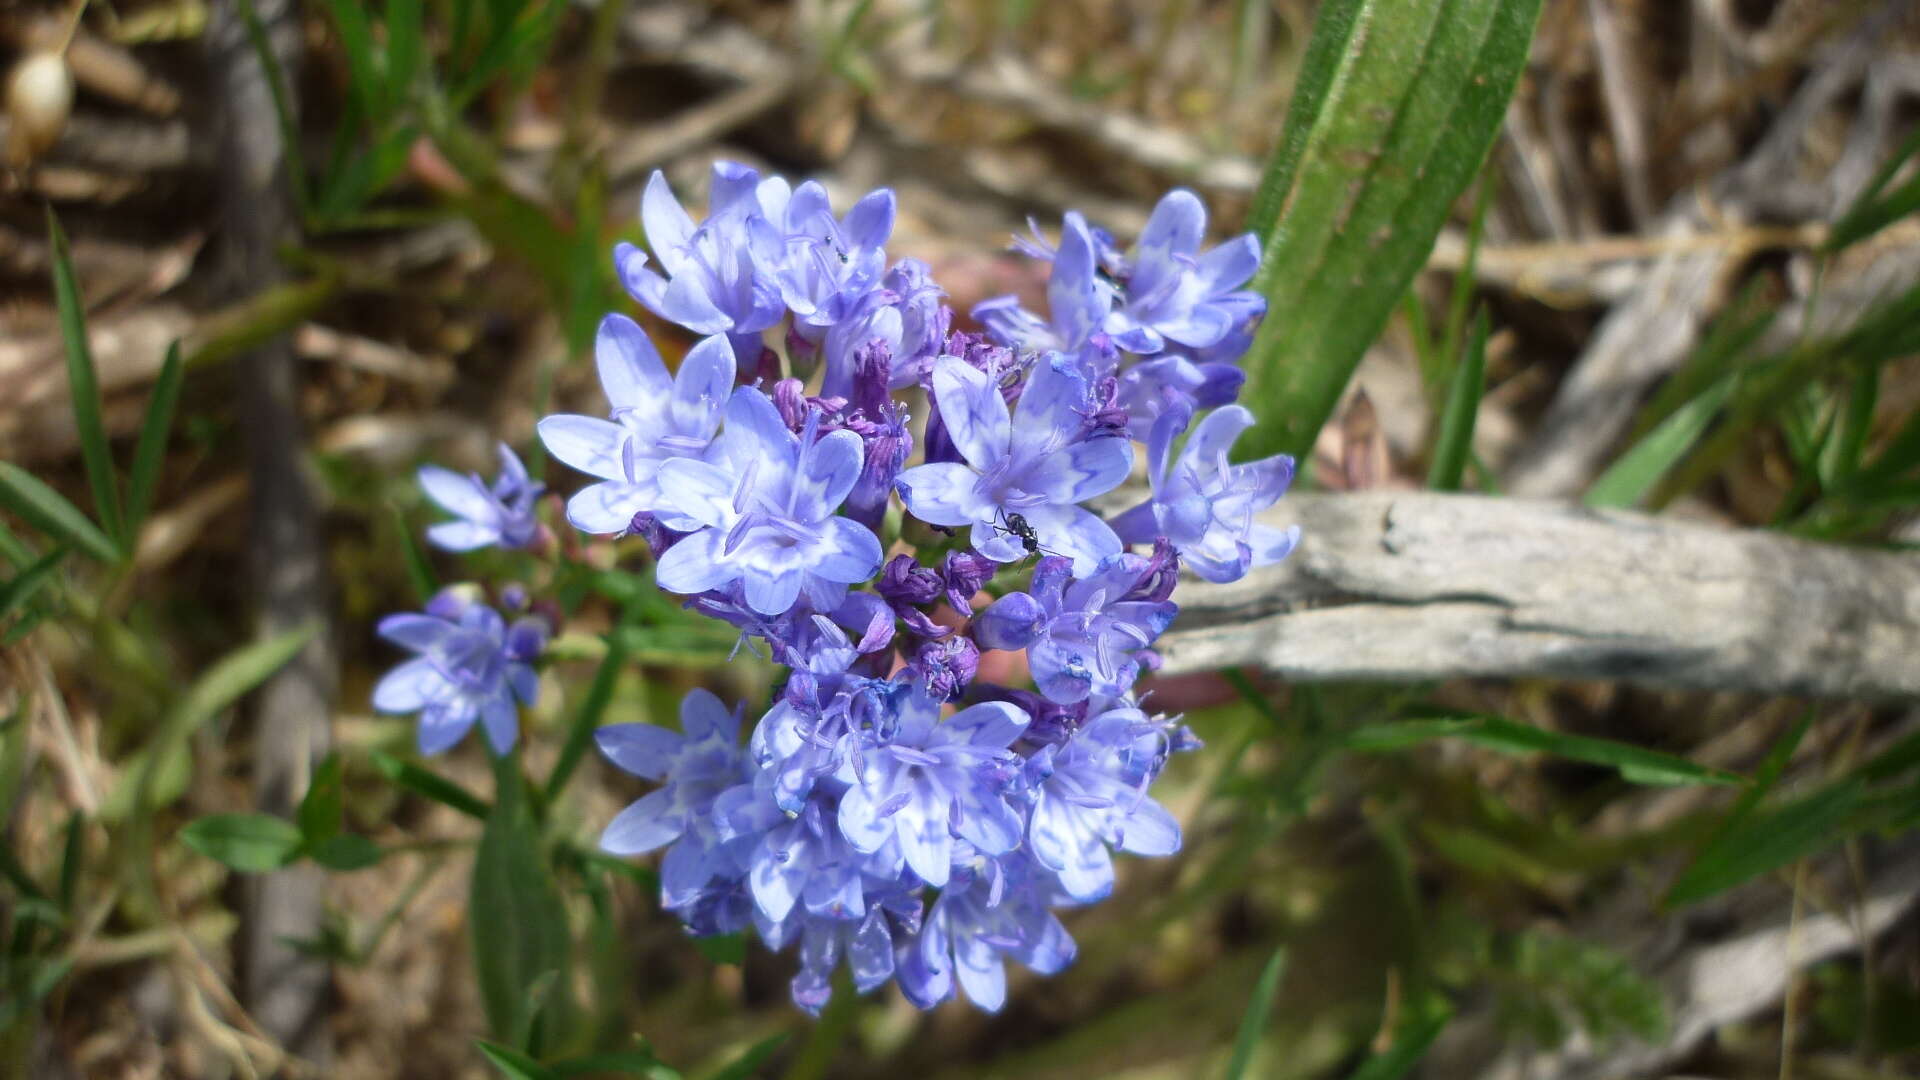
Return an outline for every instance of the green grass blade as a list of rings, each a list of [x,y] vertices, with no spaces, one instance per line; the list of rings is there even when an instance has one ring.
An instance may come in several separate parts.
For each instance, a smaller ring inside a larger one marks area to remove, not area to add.
[[[424,604],[438,592],[438,586],[429,560],[404,513],[395,504],[392,508],[392,513],[402,547],[408,579],[419,600]]]
[[[1469,226],[1465,256],[1461,269],[1454,277],[1450,294],[1441,356],[1450,362],[1464,347],[1468,313],[1475,289],[1478,256],[1484,235],[1485,221],[1495,186],[1492,177],[1483,173],[1479,182]],[[1427,389],[1430,400],[1441,384],[1447,381],[1445,372],[1436,370],[1428,373]]]
[[[66,358],[72,405],[82,457],[100,526],[122,551],[127,550],[127,538],[109,440],[105,429],[98,377],[87,338],[83,306],[73,271],[67,239],[50,207],[46,215],[52,253],[53,285]]]
[[[1604,739],[1555,732],[1491,715],[1412,720],[1370,725],[1346,735],[1345,744],[1349,749],[1364,752],[1395,751],[1435,738],[1458,738],[1480,747],[1506,754],[1547,753],[1577,761],[1614,768],[1629,782],[1650,785],[1731,784],[1742,782],[1740,776],[1694,763],[1680,756]]]
[[[1329,0],[1322,4],[1287,121],[1255,200],[1249,225],[1264,242],[1264,265],[1255,283],[1270,305],[1248,357],[1249,399],[1262,403],[1266,418],[1247,450],[1257,455],[1288,451],[1303,461],[1360,359],[1425,259],[1454,202],[1481,169],[1526,59],[1541,0]]]
[[[1664,420],[1611,465],[1590,487],[1582,501],[1589,507],[1631,507],[1643,499],[1698,441],[1719,413],[1736,385],[1736,377],[1724,377]]]
[[[1437,491],[1456,491],[1460,489],[1467,461],[1470,454],[1479,405],[1484,392],[1485,355],[1489,331],[1487,315],[1483,309],[1476,317],[1464,352],[1454,369],[1428,476],[1428,486]]]
[[[1704,900],[1755,877],[1836,844],[1858,831],[1860,812],[1868,806],[1865,787],[1856,781],[1846,781],[1820,790],[1771,811],[1759,812],[1716,838],[1674,884],[1667,897],[1668,904],[1685,904]]]
[[[1878,366],[1869,366],[1855,374],[1847,393],[1844,407],[1838,414],[1837,427],[1820,457],[1820,479],[1823,486],[1830,491],[1842,489],[1852,482],[1861,470],[1879,396],[1880,370]]]
[[[50,537],[105,563],[118,563],[121,559],[121,550],[104,532],[62,496],[23,469],[6,462],[0,462],[0,507],[12,512]]]
[[[169,436],[183,380],[184,372],[179,345],[177,341],[171,345],[153,389],[134,454],[127,494],[127,525],[130,547],[149,510],[164,460]]]
[[[376,751],[371,756],[372,763],[385,778],[396,785],[478,820],[487,820],[491,809],[488,803],[457,784],[409,762]]]
[[[17,608],[24,604],[50,580],[52,572],[67,553],[66,548],[55,548],[6,581],[0,583],[0,619],[4,619]]]
[[[1920,132],[1908,137],[1832,229],[1825,247],[1827,252],[1836,252],[1868,238],[1908,214],[1920,209],[1920,175],[1912,177],[1888,194],[1885,188],[1902,167],[1920,151]]]
[[[512,1048],[484,1040],[475,1040],[475,1046],[506,1080],[554,1080],[556,1074],[542,1066],[532,1057]]]
[[[619,675],[628,655],[627,637],[618,633],[609,634],[607,650],[596,672],[548,781],[545,791],[548,803],[556,800],[591,744],[602,717],[611,700]]]
[[[57,899],[62,911],[71,916],[75,913],[75,903],[78,893],[79,878],[85,858],[85,838],[86,820],[78,809],[70,813],[66,829],[58,881]]]
[[[1223,1080],[1243,1080],[1261,1036],[1268,1025],[1273,1000],[1286,967],[1287,950],[1282,946],[1275,951],[1264,967],[1249,998]]]

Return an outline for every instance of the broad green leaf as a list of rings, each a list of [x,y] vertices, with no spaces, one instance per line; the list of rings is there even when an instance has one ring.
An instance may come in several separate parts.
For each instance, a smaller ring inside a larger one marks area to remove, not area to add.
[[[524,1053],[509,1047],[483,1040],[475,1040],[475,1046],[500,1073],[511,1080],[554,1080],[555,1074]]]
[[[530,998],[539,980],[558,978],[564,988],[571,944],[566,914],[541,851],[536,826],[526,806],[516,759],[508,757],[497,760],[498,795],[480,839],[472,874],[469,915],[475,969],[487,1015],[496,1035],[520,1047],[527,1045],[540,1016]]]
[[[294,859],[300,850],[302,839],[299,828],[284,819],[260,813],[230,813],[204,817],[191,823],[180,832],[180,839],[191,849],[240,872],[257,873],[278,869]]]
[[[128,542],[112,455],[103,419],[101,392],[86,333],[83,304],[74,276],[66,237],[49,205],[46,215],[52,253],[54,290],[65,351],[72,406],[82,457],[101,527],[125,551]]]
[[[24,604],[49,581],[54,570],[67,553],[64,547],[53,549],[18,573],[0,584],[0,619],[4,618],[17,608]]]
[[[1281,450],[1304,460],[1358,362],[1428,254],[1453,204],[1479,170],[1499,128],[1527,54],[1542,0],[1326,0],[1321,5],[1283,131],[1256,196],[1248,226],[1262,239],[1265,260],[1255,283],[1270,305],[1247,359],[1249,400],[1261,402],[1265,419],[1248,450],[1261,455]]]
[[[314,770],[306,793],[296,811],[296,823],[309,846],[322,843],[341,833],[344,811],[344,775],[342,763],[337,754],[329,754]]]
[[[370,757],[377,770],[391,782],[433,801],[440,803],[476,819],[486,820],[491,812],[488,803],[458,785],[416,765],[386,754],[375,752]]]
[[[712,1074],[707,1080],[751,1080],[760,1066],[788,1040],[788,1033],[782,1032],[763,1039],[751,1046],[738,1057]]]
[[[1742,781],[1739,776],[1691,762],[1678,756],[1608,740],[1549,731],[1496,716],[1471,716],[1451,718],[1414,720],[1366,726],[1346,736],[1346,746],[1353,751],[1369,752],[1397,750],[1436,738],[1458,738],[1484,748],[1511,754],[1543,752],[1574,760],[1615,768],[1628,782],[1651,785],[1732,784]]]
[[[300,853],[327,869],[339,872],[352,872],[376,865],[386,853],[368,837],[356,834],[340,832],[321,840],[304,844]]]
[[[1454,369],[1428,476],[1428,486],[1437,491],[1459,491],[1471,447],[1479,404],[1484,391],[1485,356],[1489,329],[1484,309],[1476,316],[1469,340],[1460,361]]]
[[[114,541],[75,507],[51,488],[24,470],[10,463],[0,461],[0,505],[54,539],[85,553],[103,563],[114,564],[121,560],[123,554]]]
[[[178,341],[170,346],[151,395],[134,455],[127,494],[128,547],[131,552],[137,537],[137,532],[149,511],[166,454],[168,439],[183,380],[184,370]]]
[[[1697,442],[1719,413],[1736,385],[1736,376],[1728,375],[1711,385],[1701,394],[1675,411],[1611,465],[1590,487],[1583,500],[1590,507],[1630,507],[1641,501]]]
[[[1386,1051],[1374,1055],[1350,1076],[1350,1080],[1400,1080],[1417,1065],[1452,1017],[1452,1009],[1446,998],[1433,994],[1415,1014],[1404,1019],[1395,1032],[1392,1043]]]
[[[1286,967],[1287,950],[1283,947],[1277,948],[1265,965],[1249,997],[1224,1076],[1224,1080],[1242,1080],[1249,1066],[1262,1034],[1268,1028],[1273,1000]]]

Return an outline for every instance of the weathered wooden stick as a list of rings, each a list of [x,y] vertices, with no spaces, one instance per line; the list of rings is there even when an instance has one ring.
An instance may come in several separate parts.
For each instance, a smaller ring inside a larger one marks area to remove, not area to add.
[[[285,336],[277,336],[235,360],[249,483],[249,548],[256,629],[262,639],[327,619],[324,548],[317,501],[304,471],[297,361]],[[275,257],[276,246],[298,232],[267,73],[246,29],[244,0],[213,5],[205,48],[223,110],[219,180],[223,214],[219,245],[227,292],[236,298],[272,288],[287,277]],[[317,935],[324,915],[324,876],[317,866],[303,865],[249,878],[243,899],[239,962],[241,998],[256,1022],[288,1051],[311,1062],[325,1062],[329,1045],[325,1006],[331,982],[327,964],[287,944]],[[254,740],[253,773],[260,810],[288,817],[306,789],[313,766],[328,748],[337,663],[325,628],[291,662],[266,680],[253,698]],[[298,71],[299,6],[289,0],[263,0],[252,5],[283,71]]]
[[[1539,677],[1622,681],[1661,687],[1869,699],[1920,698],[1920,556],[1813,543],[1762,531],[1735,531],[1637,514],[1510,498],[1381,492],[1289,495],[1270,513],[1270,523],[1302,525],[1303,543],[1288,560],[1230,585],[1183,584],[1180,619],[1158,646],[1170,674],[1248,664],[1297,681],[1375,680],[1416,681],[1468,677]]]

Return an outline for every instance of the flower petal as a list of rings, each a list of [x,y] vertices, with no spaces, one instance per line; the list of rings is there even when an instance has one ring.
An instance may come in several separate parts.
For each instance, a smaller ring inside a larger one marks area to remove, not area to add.
[[[892,820],[878,817],[877,808],[863,785],[854,785],[842,797],[837,817],[837,823],[842,835],[855,850],[865,853],[877,852],[894,833]]]
[[[996,949],[977,936],[968,936],[957,940],[955,974],[962,989],[975,1006],[989,1013],[996,1012],[1003,1007],[1006,997],[1006,979],[1004,965]]]
[[[1011,416],[998,388],[986,374],[957,357],[941,356],[935,363],[931,379],[936,407],[950,437],[966,461],[980,471],[989,471],[1007,455],[1011,437]]]
[[[724,540],[717,530],[707,529],[686,538],[677,543],[662,556],[656,567],[656,581],[664,590],[683,595],[693,595],[717,588],[739,578],[740,570],[721,550]]]
[[[664,363],[650,339],[637,323],[623,315],[610,313],[601,321],[596,338],[595,356],[599,377],[606,397],[614,410],[631,410],[648,419],[657,418],[671,385]]]
[[[838,584],[854,584],[872,579],[880,571],[883,550],[877,537],[864,525],[843,517],[832,517],[822,523],[826,542],[823,546],[827,553],[811,567],[811,572],[817,576]]]
[[[1094,572],[1101,561],[1120,552],[1122,545],[1111,527],[1093,513],[1077,506],[1048,505],[1030,508],[1026,513],[1026,519],[1038,538],[1039,546],[1048,553],[1071,558],[1075,576],[1086,576]]]
[[[737,361],[730,343],[724,335],[714,335],[704,339],[687,352],[671,384],[671,413],[674,429],[681,434],[708,438],[716,430],[736,377]]]
[[[542,442],[555,458],[577,470],[607,480],[627,480],[623,460],[623,448],[632,433],[621,425],[605,420],[573,414],[559,414],[544,418],[537,424],[537,432]]]
[[[1124,851],[1143,856],[1168,856],[1179,851],[1181,844],[1181,829],[1179,823],[1165,808],[1150,798],[1141,795],[1122,821],[1119,847]]]
[[[502,538],[499,530],[491,526],[463,520],[439,523],[429,527],[426,534],[429,542],[443,550],[458,552],[472,551],[498,542]]]
[[[420,710],[446,692],[446,680],[428,659],[420,658],[403,663],[388,673],[377,683],[372,695],[372,703],[375,709],[383,713],[406,714]]]
[[[664,788],[650,793],[631,804],[614,817],[600,836],[600,847],[612,855],[637,855],[655,850],[680,838],[686,827],[686,814],[676,808],[669,789]]]
[[[595,740],[602,754],[623,770],[648,780],[659,781],[665,779],[677,756],[685,745],[687,739],[683,735],[652,724],[642,723],[620,723],[601,727],[595,733]]]
[[[803,522],[819,521],[834,513],[844,501],[859,477],[864,455],[860,436],[851,430],[842,429],[825,434],[802,454],[803,468],[794,481],[789,512],[792,517]]]
[[[951,528],[969,525],[975,521],[980,500],[975,491],[980,477],[970,466],[955,462],[922,464],[904,470],[895,481],[908,512],[928,524]]]
[[[894,816],[895,832],[907,864],[927,884],[937,888],[946,885],[950,871],[952,836],[949,827],[949,798],[923,776],[914,775],[907,784],[908,801]]]
[[[684,264],[683,252],[689,243],[695,228],[694,223],[673,193],[663,173],[656,169],[650,177],[642,196],[641,219],[649,245],[669,275],[678,274]]]
[[[444,468],[429,465],[421,468],[417,474],[417,479],[426,495],[443,509],[460,517],[489,523],[497,519],[496,507],[486,488],[472,476],[458,474]]]

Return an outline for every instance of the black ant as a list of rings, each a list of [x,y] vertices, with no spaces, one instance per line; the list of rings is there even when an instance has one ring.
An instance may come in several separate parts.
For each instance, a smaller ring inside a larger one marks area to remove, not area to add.
[[[1036,532],[1021,513],[1008,512],[1003,509],[1000,513],[1001,525],[996,525],[996,535],[1011,535],[1019,539],[1028,557],[1058,554],[1041,546]]]

